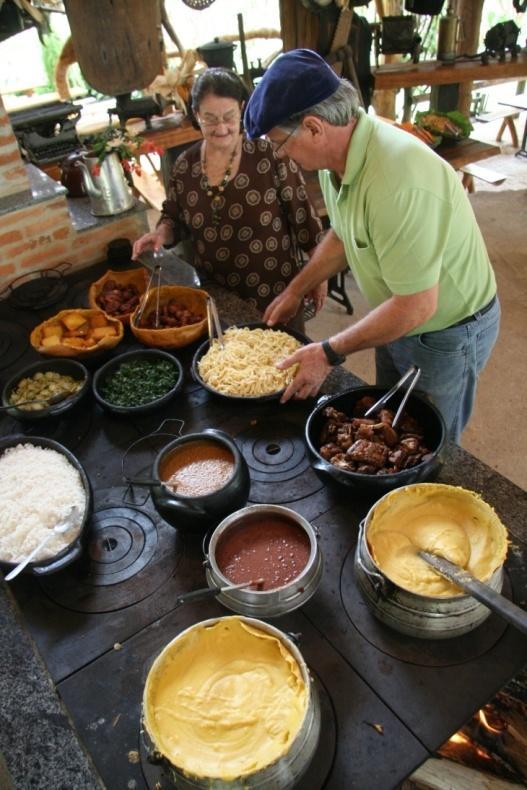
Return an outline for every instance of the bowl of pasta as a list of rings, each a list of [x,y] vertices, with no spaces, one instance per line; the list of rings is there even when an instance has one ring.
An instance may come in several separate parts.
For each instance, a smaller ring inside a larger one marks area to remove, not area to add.
[[[224,332],[224,347],[215,339],[208,339],[199,346],[194,356],[191,368],[193,379],[214,395],[229,399],[259,401],[279,399],[281,395],[296,373],[296,366],[284,371],[276,369],[276,363],[310,341],[308,337],[297,331],[282,325],[270,328],[264,323],[251,323],[231,327]]]

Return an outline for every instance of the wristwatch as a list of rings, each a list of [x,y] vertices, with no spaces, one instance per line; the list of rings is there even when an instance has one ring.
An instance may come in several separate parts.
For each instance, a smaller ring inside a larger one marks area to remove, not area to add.
[[[323,350],[330,365],[333,366],[344,364],[346,357],[338,353],[334,350],[327,339],[321,342]]]

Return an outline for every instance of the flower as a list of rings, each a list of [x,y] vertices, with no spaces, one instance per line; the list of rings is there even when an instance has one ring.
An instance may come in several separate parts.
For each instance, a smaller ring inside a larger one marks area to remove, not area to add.
[[[129,134],[125,129],[117,128],[110,126],[102,132],[92,137],[90,145],[92,153],[96,155],[99,164],[94,167],[99,169],[108,154],[116,153],[120,159],[123,169],[127,173],[135,173],[140,176],[141,172],[140,155],[155,153],[161,155],[163,150],[142,137]]]

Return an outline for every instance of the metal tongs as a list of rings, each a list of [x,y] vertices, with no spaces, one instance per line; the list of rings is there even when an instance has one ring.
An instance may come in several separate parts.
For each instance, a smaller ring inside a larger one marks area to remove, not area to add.
[[[207,321],[209,338],[211,342],[214,338],[214,331],[216,334],[219,345],[223,348],[225,344],[224,341],[224,337],[216,305],[214,299],[209,295],[207,298],[206,306],[207,312]]]
[[[398,408],[392,423],[392,428],[395,429],[402,414],[407,401],[418,380],[422,370],[417,365],[412,365],[393,387],[386,393],[365,412],[364,416],[367,417],[375,412],[387,403],[387,402],[407,381],[411,376],[415,376],[409,384]]]
[[[156,264],[152,271],[141,303],[135,319],[135,324],[138,328],[140,327],[144,311],[147,305],[154,278],[156,278],[156,298],[155,319],[154,328],[159,328],[160,298],[160,294],[161,276],[162,268],[161,264]]]

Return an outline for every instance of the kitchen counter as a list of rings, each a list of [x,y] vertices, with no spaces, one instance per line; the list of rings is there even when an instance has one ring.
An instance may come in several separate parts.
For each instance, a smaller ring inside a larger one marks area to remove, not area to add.
[[[137,710],[128,708],[119,695],[128,696],[128,677],[144,677],[144,665],[137,661],[138,650],[167,641],[172,629],[196,620],[196,613],[209,612],[209,608],[184,608],[181,615],[170,610],[172,587],[165,592],[165,610],[134,623],[117,645],[110,632],[106,647],[91,655],[90,631],[72,629],[74,610],[87,612],[86,617],[98,631],[104,616],[89,614],[99,610],[81,609],[82,599],[61,609],[61,624],[55,620],[48,630],[34,620],[35,606],[30,589],[22,580],[14,597],[8,584],[0,583],[0,692],[0,787],[10,787],[2,777],[2,754],[13,788],[84,788],[144,787],[138,753],[133,748],[115,769],[111,755],[100,757],[111,734],[123,727],[138,732]],[[324,654],[323,668],[335,667],[334,680],[353,664],[350,706],[364,705],[367,734],[362,733],[352,747],[363,751],[353,758],[364,773],[366,761],[371,762],[372,787],[392,787],[436,749],[447,725],[452,733],[483,702],[475,684],[465,680],[471,658],[458,638],[449,645],[435,643],[423,666],[410,639],[390,632],[380,625],[374,635],[353,630],[352,657],[348,653],[342,605],[351,606],[349,582],[340,588],[336,576],[326,573],[320,590],[302,610],[276,623],[287,632],[302,630],[307,636],[301,647],[310,665]],[[525,607],[526,593],[527,494],[459,447],[450,446],[440,480],[479,491],[498,512],[511,533],[509,569],[515,581],[515,600]],[[352,531],[343,515],[345,510],[364,511],[347,495],[337,497],[322,489],[312,518],[325,535],[323,547],[328,559],[341,565],[342,582],[348,569]],[[518,670],[527,657],[521,638],[493,621],[488,648],[480,653],[481,677],[488,699]],[[455,665],[464,691],[453,689],[450,696],[467,698],[462,709],[456,703],[437,698],[433,704],[451,716],[445,726],[439,718],[429,731],[420,731],[430,676],[448,672],[448,664]],[[222,316],[229,323],[258,319],[258,313],[249,311],[237,298],[215,286],[211,288]],[[88,447],[82,462],[87,463],[94,486],[105,478],[115,487],[106,458],[97,459],[94,450]],[[186,390],[196,411],[205,406],[204,420],[223,413],[219,402],[196,387]],[[327,379],[322,390],[330,394],[362,383],[356,377],[339,367]],[[116,438],[132,432],[127,424],[106,418],[103,430],[121,447],[128,447],[131,438]],[[334,772],[326,786],[330,788],[344,787],[335,778],[347,758],[336,748]],[[52,611],[52,604],[61,593],[52,583],[45,587],[43,608]],[[372,661],[367,645],[383,634],[382,658]],[[329,654],[321,636],[322,622],[332,630],[335,651]],[[184,590],[199,577],[178,566]],[[402,688],[389,679],[395,665],[403,665]],[[400,710],[397,706],[407,687],[418,693]],[[395,643],[404,647],[403,663],[393,660]],[[311,495],[299,508],[307,518],[314,499]],[[356,728],[350,709],[335,711]],[[392,779],[388,779],[388,769],[381,775],[387,754],[392,761]],[[504,644],[504,632],[509,640],[498,656],[492,653],[497,642]],[[386,733],[382,738],[369,722],[381,722]],[[154,418],[141,422],[141,430],[156,428]],[[264,411],[270,421],[278,408],[276,404]],[[494,664],[499,664],[502,675],[493,681]],[[108,488],[100,490],[101,502],[110,496]],[[85,668],[72,672],[73,658]],[[70,295],[76,305],[80,291],[72,290]],[[110,612],[123,620],[126,610]],[[240,417],[232,414],[227,418],[227,426]],[[214,602],[216,614],[228,613]],[[371,692],[380,688],[383,702]],[[338,545],[329,541],[333,532],[338,538]],[[199,567],[194,558],[189,559],[190,566]],[[337,708],[349,703],[345,700],[338,700]],[[346,787],[360,787],[352,781]]]

